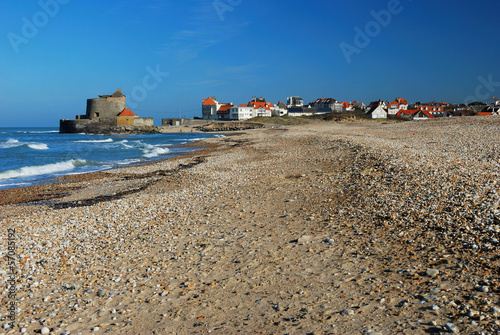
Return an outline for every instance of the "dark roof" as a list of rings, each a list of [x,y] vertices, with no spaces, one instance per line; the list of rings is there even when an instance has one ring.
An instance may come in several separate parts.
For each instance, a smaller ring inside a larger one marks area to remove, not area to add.
[[[115,97],[125,97],[125,96],[122,92],[120,88],[110,96]]]

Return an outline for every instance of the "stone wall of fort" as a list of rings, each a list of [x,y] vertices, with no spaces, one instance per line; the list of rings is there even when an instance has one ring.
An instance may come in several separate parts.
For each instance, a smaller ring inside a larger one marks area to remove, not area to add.
[[[116,120],[118,114],[122,112],[126,108],[126,104],[125,99],[119,98],[96,98],[92,99],[87,99],[87,109],[86,114],[87,118],[91,120],[97,118],[104,119],[112,119]]]
[[[143,127],[148,126],[150,127],[154,126],[154,118],[150,117],[136,117],[134,120],[133,124],[134,126]]]

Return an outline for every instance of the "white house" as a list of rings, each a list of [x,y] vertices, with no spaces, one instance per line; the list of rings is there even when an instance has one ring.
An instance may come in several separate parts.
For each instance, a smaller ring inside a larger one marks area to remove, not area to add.
[[[354,110],[354,108],[352,104],[348,102],[343,102],[342,104],[343,106],[342,111],[345,112],[349,112]]]
[[[257,117],[272,117],[271,108],[274,108],[274,104],[267,102],[266,101],[266,100],[262,98],[263,97],[259,98],[254,97],[248,104],[249,107],[253,107],[256,113]]]
[[[380,106],[384,109],[386,109],[388,106],[388,102],[386,101],[382,101],[380,98],[378,101],[374,101],[369,104],[366,109],[367,113],[371,110],[379,106]]]
[[[273,107],[271,107],[271,112],[272,116],[283,116],[287,115],[287,109],[286,105],[283,102],[279,101],[278,104]]]
[[[409,105],[406,99],[400,98],[398,97],[392,102],[388,105],[388,114],[391,115],[395,115],[401,110],[407,110]]]
[[[378,118],[387,118],[387,113],[386,109],[384,109],[383,104],[379,104],[381,105],[372,105],[372,107],[367,113],[368,117],[373,119]]]
[[[230,108],[230,119],[233,120],[245,120],[250,119],[257,116],[256,110],[252,107],[247,106],[249,105],[243,104],[238,105],[240,106],[234,106]]]

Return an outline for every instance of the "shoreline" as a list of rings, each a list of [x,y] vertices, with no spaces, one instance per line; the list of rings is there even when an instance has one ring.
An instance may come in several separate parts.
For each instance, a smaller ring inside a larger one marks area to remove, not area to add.
[[[125,164],[115,164],[115,166],[106,169],[87,172],[73,173],[69,172],[65,175],[49,177],[34,181],[32,185],[3,188],[0,189],[0,198],[2,194],[12,192],[12,190],[17,190],[34,187],[45,188],[49,185],[62,183],[66,178],[73,176],[77,176],[76,179],[81,175],[94,174],[97,176],[101,173],[106,173],[107,171],[118,170],[124,168],[152,164],[165,159],[169,159],[185,155],[191,153],[193,146],[196,151],[205,149],[202,146],[196,145],[203,140],[197,139],[199,140],[183,144],[179,144],[171,146],[172,149],[181,148],[187,148],[190,150],[177,153],[171,153],[164,158],[160,157],[153,158],[140,162],[136,162]],[[218,135],[231,136],[234,134],[228,134],[224,132],[218,132]],[[0,205],[4,203],[1,198],[0,201]],[[177,132],[164,132],[167,133],[179,133]],[[86,177],[84,178],[88,179],[91,177]],[[22,198],[18,201],[22,202]],[[23,192],[20,193],[27,193]]]
[[[61,194],[61,208],[47,202],[1,206],[0,225],[15,229],[20,284],[17,294],[21,311],[16,316],[17,330],[23,327],[31,334],[46,326],[51,332],[136,334],[140,333],[179,334],[288,333],[313,334],[361,333],[386,334],[398,333],[413,334],[459,331],[465,333],[500,331],[500,288],[498,259],[500,224],[500,164],[498,147],[500,119],[460,119],[391,124],[364,122],[319,122],[297,127],[252,130],[235,137],[205,139],[210,149],[138,167],[125,168],[65,185],[75,188],[68,194]]]
[[[106,179],[124,169],[130,169],[135,167],[140,168],[144,166],[153,165],[163,161],[180,159],[185,157],[189,157],[198,153],[209,152],[217,147],[217,145],[198,145],[204,140],[199,140],[176,146],[176,147],[195,148],[195,150],[187,151],[164,158],[151,159],[150,161],[138,162],[103,170],[64,175],[62,176],[48,178],[45,181],[41,180],[36,184],[28,186],[0,189],[0,206],[5,205],[12,205],[52,200],[60,198],[61,196],[69,193],[75,188],[80,186],[68,186],[72,184],[77,185],[92,180]],[[97,196],[102,196],[105,194],[100,194]]]

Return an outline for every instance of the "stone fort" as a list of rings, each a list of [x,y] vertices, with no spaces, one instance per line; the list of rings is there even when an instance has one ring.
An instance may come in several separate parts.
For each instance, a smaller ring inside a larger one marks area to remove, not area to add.
[[[126,96],[122,93],[121,89],[117,89],[117,91],[110,95],[101,95],[97,98],[87,99],[86,115],[76,115],[76,119],[71,120],[65,119],[60,120],[60,133],[95,132],[99,132],[108,128],[119,126],[148,127],[154,127],[154,122],[153,118],[140,118],[130,110],[126,108]]]

